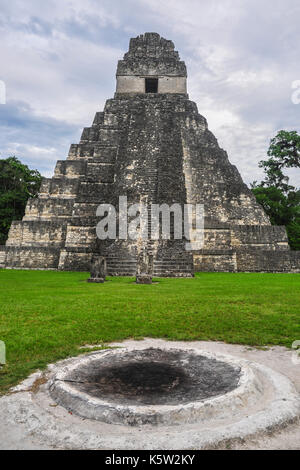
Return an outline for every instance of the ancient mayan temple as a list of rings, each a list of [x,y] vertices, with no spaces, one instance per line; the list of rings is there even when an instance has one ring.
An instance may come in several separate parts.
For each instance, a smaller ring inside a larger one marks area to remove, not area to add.
[[[215,137],[208,129],[206,119],[198,113],[196,104],[188,99],[186,85],[186,66],[180,59],[172,41],[164,39],[155,33],[147,33],[130,40],[129,50],[118,63],[116,92],[114,98],[107,101],[103,112],[97,112],[92,126],[84,129],[79,144],[72,144],[66,160],[58,161],[52,178],[43,180],[38,199],[29,199],[23,220],[13,222],[6,245],[0,249],[0,266],[15,268],[78,270],[89,271],[92,254],[98,253],[106,257],[109,275],[135,275],[141,246],[138,241],[118,240],[101,241],[97,239],[95,228],[98,221],[96,209],[100,203],[111,203],[117,207],[119,195],[127,195],[128,203],[143,201],[147,204],[156,203],[203,203],[205,211],[205,243],[201,250],[187,253],[181,240],[160,240],[147,242],[147,249],[152,257],[154,276],[191,276],[194,271],[299,271],[299,253],[290,251],[284,227],[272,226],[264,211],[243,181],[236,167],[230,164],[227,153],[220,148]]]

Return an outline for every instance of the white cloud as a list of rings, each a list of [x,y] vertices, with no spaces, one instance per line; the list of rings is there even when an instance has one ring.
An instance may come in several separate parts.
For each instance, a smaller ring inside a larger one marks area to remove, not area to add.
[[[299,48],[298,48],[300,5],[298,0],[274,1],[213,0],[209,2],[196,0],[151,0],[101,0],[64,0],[49,0],[41,5],[40,0],[29,0],[25,2],[0,0],[1,64],[0,79],[5,81],[7,88],[7,99],[30,104],[30,117],[39,115],[47,130],[47,120],[51,119],[75,126],[78,136],[81,127],[90,125],[95,112],[102,109],[106,99],[112,97],[115,89],[115,72],[117,61],[126,51],[130,37],[149,31],[156,31],[166,38],[173,40],[182,58],[187,63],[189,76],[188,85],[190,98],[198,104],[199,112],[208,119],[209,126],[240,171],[247,182],[261,178],[262,174],[256,163],[266,156],[269,140],[280,129],[298,129],[300,107],[291,102],[291,83],[300,78]],[[70,137],[69,130],[56,141],[57,126],[52,126],[53,138],[51,143],[46,137],[34,132],[34,122],[27,137],[25,133],[8,131],[6,146],[2,135],[2,151],[8,149],[11,142],[17,142],[26,156],[35,155],[35,148],[43,158],[43,170],[52,168],[55,151],[61,159],[67,147],[66,138]],[[17,135],[21,139],[18,143],[11,134]]]

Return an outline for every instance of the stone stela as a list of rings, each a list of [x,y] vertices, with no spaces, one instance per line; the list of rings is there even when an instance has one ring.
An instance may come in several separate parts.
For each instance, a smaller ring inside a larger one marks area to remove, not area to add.
[[[227,153],[219,147],[216,137],[209,131],[206,119],[199,113],[196,105],[187,95],[187,70],[172,41],[164,39],[158,33],[146,33],[130,40],[129,49],[118,63],[116,77],[116,92],[113,98],[107,100],[103,111],[97,112],[91,126],[83,129],[80,143],[71,145],[67,160],[57,161],[53,178],[44,178],[37,198],[28,200],[25,215],[21,221],[13,221],[6,245],[0,247],[0,267],[89,271],[94,255],[106,258],[108,275],[191,277],[195,271],[218,271],[241,272],[245,271],[300,272],[299,252],[290,251],[285,226],[272,226],[268,217],[240,176],[238,169],[230,163]],[[126,195],[130,204],[137,204],[146,200],[148,204],[204,204],[204,248],[189,252],[185,251],[185,240],[170,239],[148,240],[147,250],[153,254],[151,276],[147,270],[147,255],[141,257],[139,240],[119,239],[98,241],[95,229],[99,220],[96,216],[97,206],[105,203],[117,206],[118,197]]]
[[[104,283],[106,276],[107,269],[106,264],[106,260],[104,257],[95,255],[92,259],[91,266],[90,277],[87,282],[100,283]]]
[[[152,284],[153,266],[153,255],[149,253],[147,249],[145,247],[139,254],[138,258],[137,267],[136,283],[139,284]]]

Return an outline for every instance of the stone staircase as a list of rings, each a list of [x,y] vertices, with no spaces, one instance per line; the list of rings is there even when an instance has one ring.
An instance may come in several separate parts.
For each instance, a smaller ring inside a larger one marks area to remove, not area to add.
[[[192,260],[188,262],[184,259],[176,259],[172,258],[166,259],[166,258],[162,260],[154,259],[154,266],[153,277],[193,277],[193,264]],[[136,276],[136,259],[121,259],[115,256],[109,256],[105,259],[107,260],[107,271],[108,275],[113,276]]]
[[[192,256],[188,256],[168,257],[161,257],[157,255],[159,240],[152,240],[151,237],[152,222],[151,217],[151,205],[157,203],[158,175],[157,165],[154,158],[147,165],[144,170],[145,179],[145,183],[140,192],[141,200],[147,205],[148,215],[148,240],[144,240],[139,249],[146,249],[149,254],[153,256],[153,276],[158,277],[193,277],[193,263]],[[135,276],[137,272],[137,257],[127,258],[123,258],[115,254],[107,254],[106,258],[107,262],[107,269],[108,275],[131,276]],[[170,228],[171,234],[171,240],[174,236],[174,225],[171,220]]]
[[[106,258],[107,266],[107,271],[108,275],[113,276],[135,276],[136,274],[136,259],[120,259],[119,257],[115,256],[109,256]]]
[[[193,277],[193,263],[192,258],[189,262],[185,259],[165,258],[161,260],[154,260],[154,271],[153,275],[156,277]]]

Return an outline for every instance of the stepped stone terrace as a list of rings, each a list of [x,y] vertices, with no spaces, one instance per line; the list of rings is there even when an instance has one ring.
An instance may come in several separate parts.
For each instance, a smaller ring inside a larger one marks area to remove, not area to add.
[[[23,219],[12,223],[6,246],[0,247],[0,266],[12,268],[51,269],[89,271],[92,256],[105,256],[108,275],[136,275],[139,256],[146,250],[150,258],[153,276],[192,276],[195,271],[239,271],[300,272],[299,252],[290,251],[285,227],[272,226],[268,217],[242,179],[237,168],[230,163],[227,155],[208,128],[206,119],[198,112],[197,105],[189,99],[187,92],[187,73],[185,63],[181,61],[172,41],[164,39],[156,33],[146,33],[130,40],[129,50],[118,63],[116,77],[116,92],[113,98],[107,100],[103,111],[97,112],[91,126],[83,129],[80,143],[71,145],[67,160],[57,161],[53,178],[44,178],[38,198],[29,199]],[[144,202],[149,208],[153,204],[203,204],[205,213],[204,230],[204,244],[202,249],[191,251],[185,250],[185,241],[172,238],[153,240],[99,240],[96,235],[96,210],[100,203],[108,203],[117,207],[119,196],[127,196],[129,204]]]

